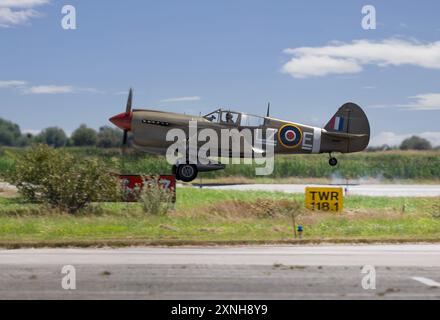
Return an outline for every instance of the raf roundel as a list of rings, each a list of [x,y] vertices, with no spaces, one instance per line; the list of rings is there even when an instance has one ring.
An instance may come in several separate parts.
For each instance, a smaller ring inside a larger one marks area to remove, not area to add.
[[[285,125],[279,130],[278,135],[278,139],[281,144],[282,145],[287,148],[294,148],[298,146],[301,142],[302,140],[302,133],[300,129],[296,126],[290,124],[286,125]]]

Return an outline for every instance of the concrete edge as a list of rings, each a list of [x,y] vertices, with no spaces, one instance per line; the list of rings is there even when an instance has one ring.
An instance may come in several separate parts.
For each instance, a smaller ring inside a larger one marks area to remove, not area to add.
[[[123,239],[119,240],[102,240],[90,241],[86,240],[58,241],[24,241],[20,242],[14,241],[0,241],[0,248],[10,250],[14,249],[35,248],[94,248],[111,247],[113,248],[155,246],[168,247],[191,246],[235,246],[258,245],[310,245],[333,244],[389,244],[403,244],[426,243],[440,243],[440,239],[425,238],[403,239],[380,239],[355,238],[351,239],[317,239],[285,240],[247,240],[225,241],[202,241],[180,240],[127,240]]]

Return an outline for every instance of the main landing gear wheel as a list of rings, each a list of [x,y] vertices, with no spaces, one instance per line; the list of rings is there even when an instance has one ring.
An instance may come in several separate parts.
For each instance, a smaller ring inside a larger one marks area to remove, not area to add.
[[[184,182],[190,182],[196,179],[198,174],[198,170],[196,165],[192,164],[181,164],[176,167],[175,171],[176,179],[180,180]]]
[[[333,167],[334,167],[338,164],[338,160],[336,158],[332,157],[329,159],[329,165]]]

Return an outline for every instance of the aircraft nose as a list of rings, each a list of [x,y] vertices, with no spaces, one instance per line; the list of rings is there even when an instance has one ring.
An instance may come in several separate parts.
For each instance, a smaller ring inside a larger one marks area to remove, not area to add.
[[[119,114],[110,118],[109,121],[111,122],[118,127],[124,130],[131,131],[132,112],[126,113],[125,112],[120,114]]]

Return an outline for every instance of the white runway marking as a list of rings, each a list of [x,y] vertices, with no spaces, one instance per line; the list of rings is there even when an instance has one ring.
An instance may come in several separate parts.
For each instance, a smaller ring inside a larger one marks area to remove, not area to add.
[[[440,283],[428,278],[420,277],[413,277],[412,279],[419,282],[424,284],[430,287],[439,287],[440,289]]]

